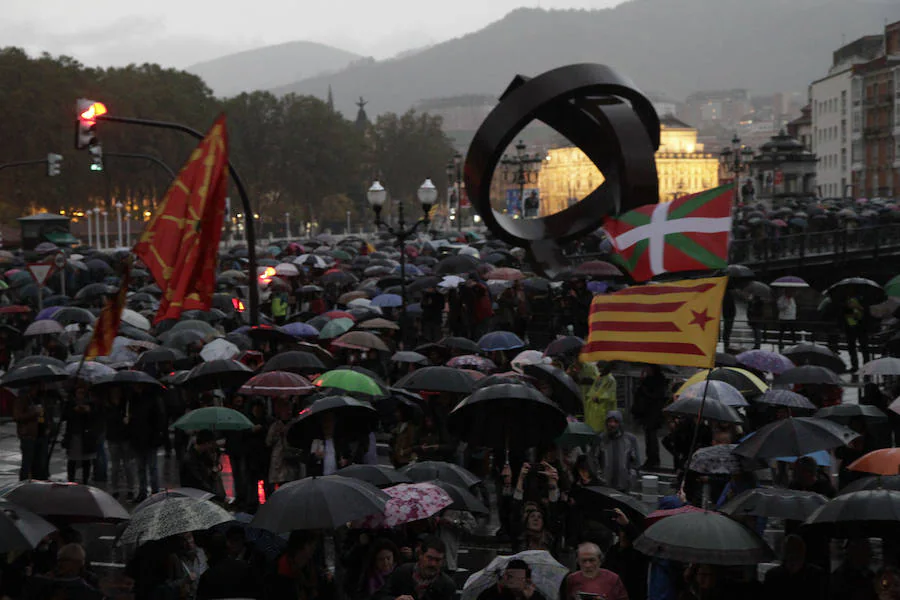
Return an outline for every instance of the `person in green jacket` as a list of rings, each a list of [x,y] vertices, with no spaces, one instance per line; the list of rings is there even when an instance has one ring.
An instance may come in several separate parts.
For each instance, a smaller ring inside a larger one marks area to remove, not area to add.
[[[617,383],[612,371],[613,363],[609,362],[603,365],[602,369],[584,394],[585,423],[599,433],[604,431],[608,412],[617,408]]]

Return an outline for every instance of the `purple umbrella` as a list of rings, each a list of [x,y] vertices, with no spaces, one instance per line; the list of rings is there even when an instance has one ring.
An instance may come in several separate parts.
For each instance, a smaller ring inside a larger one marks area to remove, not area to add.
[[[381,294],[372,299],[372,305],[382,308],[400,307],[403,304],[401,296],[394,294]]]
[[[594,294],[602,294],[607,292],[609,286],[607,282],[597,281],[591,281],[587,283],[587,289]]]
[[[63,307],[58,306],[54,306],[45,308],[38,313],[34,320],[36,321],[41,320],[46,320],[51,319],[53,315]]]
[[[301,338],[318,338],[319,334],[319,330],[308,324],[300,322],[293,322],[295,323],[290,323],[282,327],[282,330],[286,333],[294,337]]]
[[[737,355],[738,362],[743,365],[759,371],[771,373],[777,375],[795,366],[791,360],[781,354],[774,352],[762,350],[750,350]]]
[[[811,286],[800,277],[792,276],[786,276],[776,279],[771,285],[772,287],[789,288],[807,288]]]

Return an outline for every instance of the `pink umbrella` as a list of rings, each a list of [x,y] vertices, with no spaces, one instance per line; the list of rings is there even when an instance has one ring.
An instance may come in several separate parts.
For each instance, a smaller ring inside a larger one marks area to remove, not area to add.
[[[402,524],[429,518],[452,504],[453,500],[445,490],[431,483],[414,483],[412,484],[398,484],[382,490],[392,497],[388,501],[383,515],[375,515],[367,517],[358,523],[358,527],[366,529],[383,528],[391,528]]]
[[[784,220],[780,219],[775,219],[770,222],[773,226],[778,227],[787,227],[787,223]]]

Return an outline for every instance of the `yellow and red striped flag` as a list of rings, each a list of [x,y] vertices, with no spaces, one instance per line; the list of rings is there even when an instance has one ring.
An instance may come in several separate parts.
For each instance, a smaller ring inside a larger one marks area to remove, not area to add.
[[[581,361],[588,362],[617,360],[633,362],[710,368],[714,366],[722,302],[727,283],[727,277],[684,280],[632,287],[610,294],[596,296],[592,302],[589,319],[589,336],[582,350]]]
[[[117,335],[121,321],[122,314],[126,306],[127,294],[130,281],[131,262],[130,258],[125,261],[124,271],[120,285],[116,295],[108,299],[95,324],[91,339],[84,353],[84,361],[92,360],[99,356],[107,356],[112,352],[114,339]]]

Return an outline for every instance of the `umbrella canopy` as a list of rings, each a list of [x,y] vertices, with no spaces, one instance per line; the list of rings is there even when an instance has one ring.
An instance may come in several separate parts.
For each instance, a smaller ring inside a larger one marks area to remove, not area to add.
[[[51,319],[63,325],[78,324],[93,325],[97,318],[92,312],[84,308],[76,307],[63,307],[55,310],[50,318]]]
[[[455,464],[441,461],[423,461],[410,464],[403,468],[402,472],[415,482],[439,480],[468,489],[480,483],[481,479],[469,471]]]
[[[522,369],[525,374],[535,378],[540,384],[545,383],[549,388],[549,397],[569,414],[575,415],[584,413],[583,401],[580,388],[573,378],[564,371],[552,365],[543,363],[525,364]]]
[[[867,537],[893,537],[898,531],[900,524],[900,492],[886,489],[874,489],[840,494],[813,512],[804,523],[804,530],[827,532],[831,537],[844,538]]]
[[[253,376],[253,371],[241,362],[231,359],[217,359],[200,364],[191,370],[185,381],[185,385],[196,390],[226,389],[240,386]]]
[[[776,406],[783,406],[790,409],[811,410],[817,410],[816,405],[802,395],[792,391],[783,389],[770,389],[764,394],[756,399],[754,402]]]
[[[265,371],[286,371],[304,375],[320,374],[326,371],[327,367],[318,356],[312,353],[300,351],[288,351],[276,355],[267,361],[262,370]]]
[[[363,373],[354,370],[344,369],[336,369],[323,374],[314,381],[313,385],[323,388],[330,388],[347,392],[354,393],[364,394],[375,397],[382,397],[386,396],[386,390],[375,379]]]
[[[14,484],[1,491],[4,499],[54,522],[78,523],[101,522],[114,523],[131,519],[128,511],[115,499],[106,492],[96,487],[74,483],[61,483],[46,481],[29,480]]]
[[[361,331],[353,331],[340,336],[332,342],[333,346],[363,351],[372,350],[388,352],[390,350],[383,340],[374,334],[369,332]]]
[[[438,486],[446,492],[452,500],[452,504],[446,507],[448,509],[468,512],[477,515],[490,515],[490,509],[469,490],[459,486],[439,480],[428,482],[429,483]]]
[[[522,448],[552,442],[564,431],[567,423],[565,414],[556,404],[532,387],[524,384],[501,384],[480,388],[457,405],[448,417],[448,426],[452,433],[476,446],[495,447],[500,444]]]
[[[391,358],[392,362],[411,364],[422,366],[426,366],[430,364],[428,358],[418,352],[410,351],[400,351],[393,354]]]
[[[103,364],[93,361],[82,361],[66,364],[66,372],[75,378],[89,383],[94,384],[113,377],[116,373],[115,369]]]
[[[704,402],[701,397],[692,397],[688,398],[681,398],[666,407],[663,412],[695,416],[699,414],[704,418],[727,423],[742,423],[743,419],[733,408],[716,399],[708,398]]]
[[[38,515],[11,502],[6,499],[0,499],[0,552],[6,553],[11,552],[21,552],[35,549],[45,537],[57,529],[55,526]]]
[[[707,402],[711,399],[716,400],[727,406],[734,407],[738,407],[747,406],[748,404],[741,392],[733,386],[723,381],[713,380],[705,380],[682,387],[676,394],[679,399],[702,399],[705,394]],[[756,395],[760,394],[757,390]]]
[[[459,355],[452,358],[447,362],[447,366],[462,369],[472,369],[486,373],[489,373],[497,369],[496,364],[491,360],[485,357],[478,355]]]
[[[148,386],[154,388],[158,388],[163,387],[161,383],[153,377],[143,371],[129,370],[117,371],[110,377],[98,382],[95,386],[99,388],[122,386]]]
[[[311,477],[287,483],[278,489],[259,509],[251,522],[253,526],[279,533],[286,533],[296,530],[316,530],[326,528],[333,529],[353,521],[377,514],[383,514],[390,496],[369,483],[352,478],[333,475],[321,477]]]
[[[847,468],[850,470],[870,473],[882,475],[898,475],[900,472],[900,448],[882,448],[867,453],[850,464]]]
[[[824,293],[835,301],[842,302],[852,298],[857,298],[862,304],[867,305],[876,304],[884,300],[886,296],[884,289],[877,282],[861,277],[846,278],[836,283],[827,289]]]
[[[322,326],[319,332],[319,339],[325,340],[337,338],[347,332],[354,327],[355,323],[353,319],[343,317],[339,317],[329,321]]]
[[[896,491],[900,491],[900,475],[887,475],[885,476],[871,476],[863,477],[852,482],[840,490],[838,493],[841,494],[857,491],[881,489],[887,489]]]
[[[312,393],[317,389],[302,375],[285,371],[267,371],[251,377],[238,391],[243,394],[271,397],[287,397],[303,395]]]
[[[160,347],[155,349],[147,351],[141,354],[135,366],[141,368],[152,365],[156,365],[164,363],[173,363],[177,361],[185,359],[186,355],[182,352],[173,348]]]
[[[887,415],[876,407],[871,405],[844,403],[819,409],[814,416],[820,418],[829,419],[835,422],[845,425],[849,425],[851,421],[857,418],[861,418],[868,422],[884,422],[888,419]]]
[[[441,392],[467,394],[472,392],[474,385],[474,381],[471,376],[460,370],[443,366],[431,366],[422,368],[408,374],[395,383],[395,387],[415,391]]]
[[[584,344],[584,339],[574,336],[564,336],[556,339],[548,344],[544,351],[544,356],[553,357],[561,357],[577,355],[581,350]]]
[[[761,538],[742,524],[724,515],[712,512],[685,512],[658,521],[645,530],[634,542],[635,549],[649,556],[681,562],[720,565],[753,565],[770,560],[773,556],[771,550]]]
[[[308,448],[313,439],[322,439],[323,435],[322,419],[327,414],[334,417],[335,428],[334,437],[350,440],[357,439],[374,430],[377,425],[378,413],[370,403],[347,396],[334,395],[317,399],[308,407],[301,411],[298,417],[288,426],[287,441],[296,448]]]
[[[882,357],[868,362],[863,365],[859,372],[862,375],[870,376],[874,375],[889,376],[895,376],[900,375],[900,358],[890,357]]]
[[[529,550],[509,556],[497,556],[483,569],[470,576],[465,583],[462,592],[461,600],[477,600],[485,591],[495,588],[507,566],[512,560],[522,560],[528,565],[531,572],[531,581],[544,598],[557,598],[564,581],[569,572],[568,568],[556,561],[549,552],[536,550]]]
[[[65,370],[56,366],[49,364],[30,364],[14,368],[3,375],[0,379],[0,385],[11,388],[25,387],[31,385],[51,383],[62,381],[69,377]]]
[[[739,455],[749,458],[759,458],[766,459],[789,456],[802,456],[820,450],[828,450],[847,444],[860,436],[855,431],[827,420],[811,417],[792,417],[770,423],[757,430],[754,435],[740,443],[734,452]]]
[[[382,527],[391,528],[404,524],[429,518],[452,504],[453,500],[444,489],[432,483],[420,482],[421,483],[397,484],[383,490],[391,497],[386,504],[383,515],[375,514],[365,518],[360,524],[360,528],[371,529]]]
[[[282,327],[283,332],[294,337],[302,339],[315,339],[319,337],[320,331],[307,323],[297,322],[287,324]]]
[[[584,446],[595,443],[597,440],[598,432],[585,423],[577,420],[570,416],[567,420],[566,430],[555,440],[557,445],[564,448],[570,448],[578,446]]]
[[[437,345],[450,349],[457,350],[463,353],[470,354],[477,354],[481,352],[481,350],[475,342],[467,338],[461,337],[448,336],[437,342]]]
[[[239,347],[233,343],[223,338],[218,338],[206,344],[200,351],[200,356],[203,360],[208,362],[214,360],[230,360],[240,355],[241,351]]]
[[[161,491],[151,495],[139,504],[133,510],[134,514],[152,505],[160,502],[169,498],[186,497],[192,498],[198,500],[209,500],[214,498],[215,494],[207,491],[188,487],[181,487]]]
[[[748,370],[736,367],[718,367],[711,370],[702,370],[687,379],[675,395],[682,395],[686,388],[706,380],[722,382],[731,386],[747,399],[752,399],[766,391],[769,387],[764,381]],[[715,384],[716,390],[710,389],[708,395],[721,392],[726,395],[718,399],[726,400],[728,396],[733,396],[730,391]],[[742,404],[731,404],[726,401],[729,405],[739,406]],[[702,388],[699,389],[702,394]]]
[[[804,521],[817,509],[828,502],[828,498],[818,493],[780,488],[754,488],[743,492],[730,500],[720,509],[723,514],[735,517],[753,516]]]
[[[241,412],[228,408],[215,406],[193,409],[181,417],[172,426],[185,431],[199,431],[203,430],[224,431],[238,431],[252,429],[253,423]]]
[[[367,482],[379,488],[387,487],[401,483],[412,483],[412,480],[404,473],[391,466],[385,465],[355,464],[338,470],[335,474]]]
[[[523,348],[526,344],[516,334],[506,331],[493,331],[483,336],[479,339],[477,344],[479,349],[486,352],[491,351],[505,351]]]
[[[810,365],[824,367],[829,369],[837,373],[842,373],[846,371],[846,367],[843,361],[827,347],[814,344],[798,344],[784,350],[783,355],[790,359],[794,364],[799,366]]]
[[[632,523],[640,524],[649,511],[643,503],[629,494],[613,488],[595,485],[593,486],[576,488],[571,492],[572,498],[580,510],[586,511],[588,515],[599,521],[608,521],[608,517],[603,516],[601,511],[607,509],[619,509],[623,511]]]
[[[206,530],[216,525],[232,521],[234,517],[222,508],[208,500],[202,500],[191,497],[169,497],[135,512],[134,517],[118,539],[120,544],[140,544],[190,532]]]
[[[775,280],[771,283],[771,287],[788,288],[806,288],[810,287],[808,283],[800,277],[792,276],[785,276]]]
[[[733,453],[737,444],[726,444],[699,448],[694,452],[689,463],[689,470],[699,473],[710,475],[730,475],[736,473],[755,470],[759,465],[745,459]]]
[[[777,375],[795,366],[791,360],[781,354],[774,352],[762,350],[750,350],[737,355],[737,360],[740,364],[758,371],[770,373]]]
[[[803,366],[790,369],[785,371],[774,379],[774,385],[808,384],[841,385],[842,383],[837,374],[825,367],[817,366]]]
[[[365,320],[359,323],[359,327],[362,329],[381,330],[395,331],[400,329],[400,326],[395,322],[382,318],[374,318],[372,319]]]
[[[48,320],[34,321],[24,331],[23,335],[27,337],[41,335],[56,335],[63,332],[64,329],[62,324],[49,318]]]

